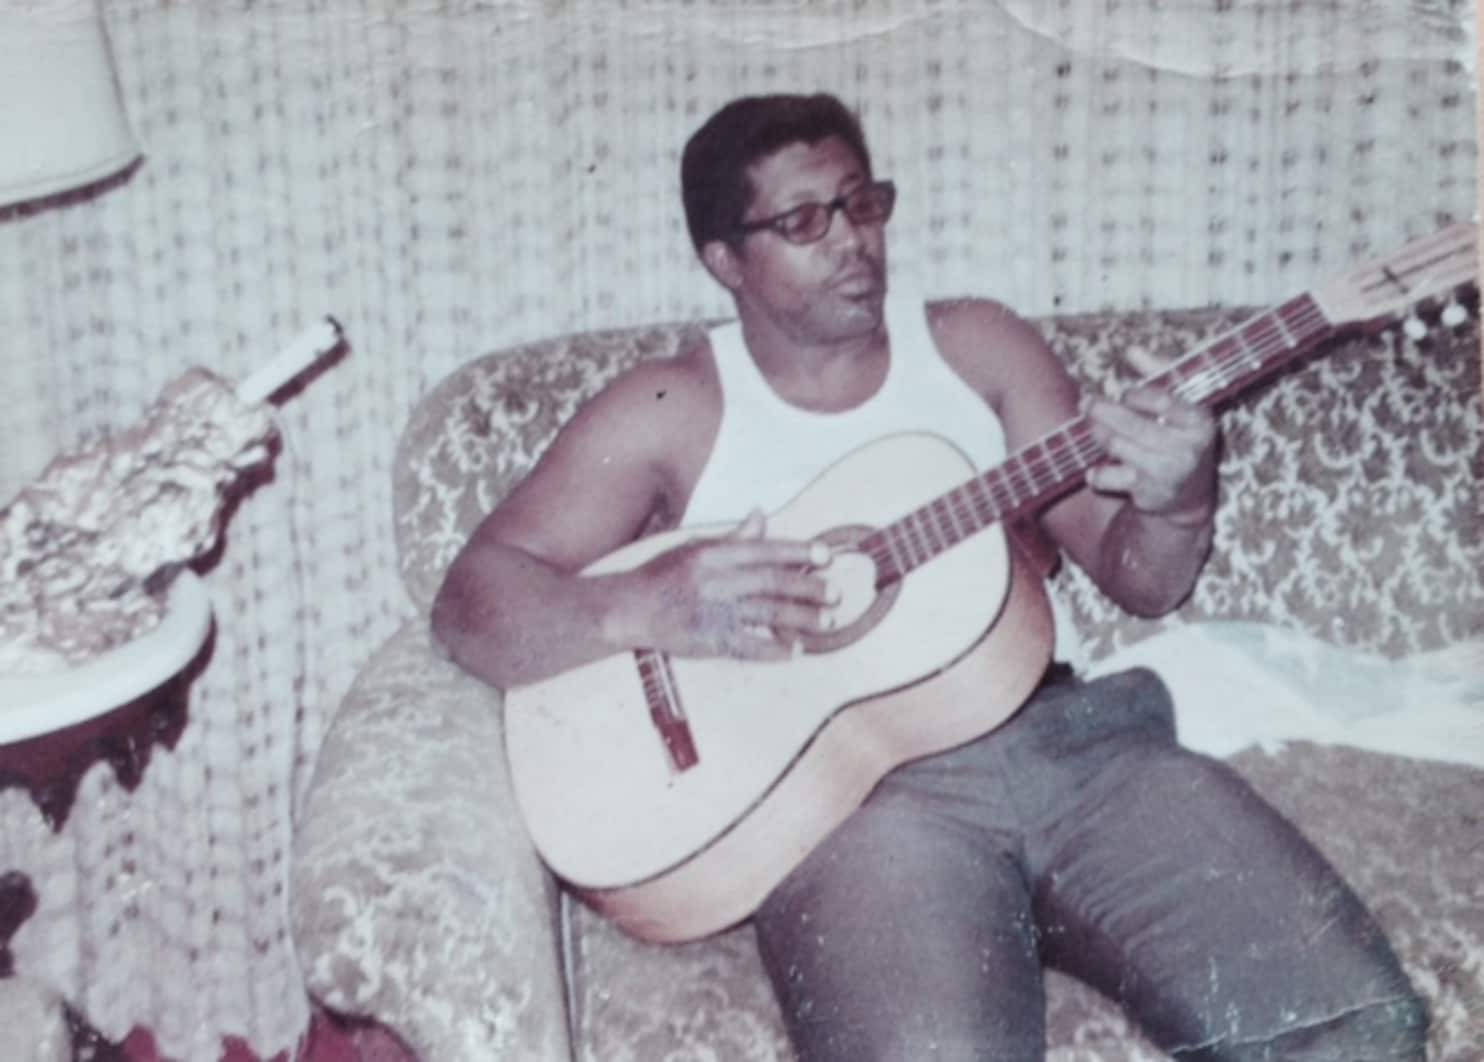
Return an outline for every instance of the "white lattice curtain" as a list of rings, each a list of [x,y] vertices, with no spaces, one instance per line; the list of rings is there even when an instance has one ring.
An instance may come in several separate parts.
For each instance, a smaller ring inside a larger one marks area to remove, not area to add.
[[[693,261],[678,204],[676,165],[682,140],[716,105],[741,92],[827,89],[860,109],[882,171],[903,193],[892,228],[893,269],[928,292],[993,294],[1026,312],[1273,302],[1367,249],[1382,250],[1474,210],[1473,5],[1445,0],[1356,0],[1352,3],[960,0],[753,3],[502,0],[107,1],[104,5],[129,114],[147,158],[128,182],[93,197],[0,215],[0,497],[7,497],[57,451],[127,422],[175,373],[196,362],[238,377],[321,313],[335,313],[350,337],[350,356],[285,407],[277,473],[235,512],[220,560],[207,574],[220,621],[213,659],[195,686],[187,732],[131,795],[95,770],[63,835],[52,836],[19,793],[0,793],[0,859],[42,883],[41,907],[13,943],[20,968],[66,991],[109,1036],[146,1023],[171,1057],[212,1058],[222,1035],[241,1035],[265,1055],[291,1045],[308,1016],[282,912],[293,808],[328,717],[359,663],[411,608],[395,576],[387,474],[396,431],[417,396],[456,364],[490,348],[563,331],[726,312],[726,303]]]

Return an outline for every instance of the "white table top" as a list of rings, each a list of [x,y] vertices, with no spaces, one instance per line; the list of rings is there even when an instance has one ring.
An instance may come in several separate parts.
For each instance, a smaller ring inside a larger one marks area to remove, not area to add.
[[[143,636],[69,670],[31,675],[0,675],[0,745],[49,733],[103,714],[144,695],[170,679],[190,662],[207,638],[213,613],[205,586],[193,572],[186,568],[175,577],[169,592],[167,612],[158,626]]]

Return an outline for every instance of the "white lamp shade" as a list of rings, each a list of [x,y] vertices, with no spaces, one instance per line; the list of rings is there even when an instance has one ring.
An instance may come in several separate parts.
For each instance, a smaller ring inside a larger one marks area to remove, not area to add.
[[[122,105],[102,17],[94,0],[0,0],[0,206],[50,195],[98,181],[125,168],[140,156]]]

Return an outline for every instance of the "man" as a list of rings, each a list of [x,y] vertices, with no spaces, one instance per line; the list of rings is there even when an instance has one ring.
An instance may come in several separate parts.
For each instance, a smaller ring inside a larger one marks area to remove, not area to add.
[[[1083,684],[1054,668],[1027,704],[990,735],[892,771],[861,807],[774,890],[755,917],[760,947],[800,1056],[810,1059],[1039,1059],[1044,1052],[1042,962],[1068,970],[1121,1003],[1159,1045],[1188,1059],[1421,1059],[1426,1017],[1384,939],[1357,899],[1316,852],[1226,767],[1177,746],[1165,690],[1145,671]],[[434,629],[463,667],[499,687],[521,684],[630,648],[775,660],[829,624],[831,598],[817,543],[770,539],[762,512],[772,511],[843,453],[884,432],[927,429],[948,437],[983,467],[1078,414],[1076,388],[1035,331],[999,304],[972,299],[924,307],[887,294],[884,234],[896,189],[875,177],[857,120],[834,98],[818,96],[746,98],[721,109],[690,139],[682,163],[683,197],[691,235],[705,268],[735,297],[738,320],[672,360],[641,364],[578,412],[529,476],[481,525],[452,567],[434,609]],[[1094,399],[1084,409],[1109,459],[1040,516],[1041,528],[1119,604],[1142,615],[1166,612],[1187,596],[1209,549],[1216,498],[1216,430],[1210,415],[1158,390],[1136,390],[1119,403]],[[581,577],[581,568],[650,528],[735,520],[733,536],[680,546],[629,572]]]

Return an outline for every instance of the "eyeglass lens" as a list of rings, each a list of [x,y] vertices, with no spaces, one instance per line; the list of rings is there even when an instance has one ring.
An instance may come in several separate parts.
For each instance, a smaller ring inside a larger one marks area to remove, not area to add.
[[[823,238],[831,226],[836,209],[842,210],[853,224],[872,224],[884,221],[889,217],[894,203],[894,187],[888,182],[883,181],[861,186],[829,203],[805,203],[766,223],[792,243],[809,243]]]

